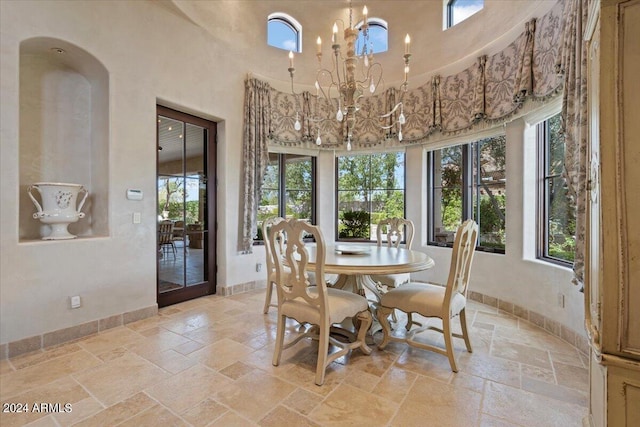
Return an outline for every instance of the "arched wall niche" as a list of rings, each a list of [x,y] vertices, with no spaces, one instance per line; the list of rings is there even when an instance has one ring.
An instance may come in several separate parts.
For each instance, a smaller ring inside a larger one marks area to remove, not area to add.
[[[28,185],[38,182],[61,182],[82,184],[90,193],[82,209],[86,217],[69,226],[69,231],[80,237],[105,236],[109,234],[108,222],[109,84],[109,73],[99,60],[82,48],[60,39],[44,37],[25,39],[20,45],[19,80],[20,85],[19,94],[19,238],[21,242],[38,240],[49,232],[48,227],[31,216],[37,210],[27,194]],[[39,196],[35,190],[35,196],[39,201]]]

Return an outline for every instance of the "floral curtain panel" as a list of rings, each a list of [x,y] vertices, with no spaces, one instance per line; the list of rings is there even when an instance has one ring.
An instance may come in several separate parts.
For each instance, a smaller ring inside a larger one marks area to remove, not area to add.
[[[251,254],[253,245],[253,239],[257,232],[256,222],[261,186],[268,162],[268,144],[267,137],[271,132],[271,88],[269,84],[255,79],[248,79],[245,84],[245,93],[243,151],[244,190],[243,209],[243,224],[240,245],[240,251]]]
[[[442,120],[441,131],[447,133],[454,133],[471,127],[474,122],[477,113],[474,107],[474,99],[476,92],[477,81],[483,78],[483,69],[478,62],[467,69],[457,74],[445,77],[441,80],[439,94],[439,100],[441,107],[441,114]]]
[[[515,84],[514,103],[522,103],[528,95],[532,93],[533,81],[532,64],[534,53],[534,38],[536,23],[535,18],[525,24],[525,32],[520,38],[520,45],[518,51],[517,71],[515,77]]]
[[[576,245],[574,263],[574,283],[581,286],[584,282],[585,226],[587,199],[587,175],[588,161],[587,156],[588,140],[587,61],[586,43],[583,38],[584,27],[587,22],[588,6],[588,0],[566,0],[564,13],[565,19],[564,31],[562,35],[560,59],[557,66],[564,79],[564,87],[562,109],[562,116],[565,139],[565,168],[564,175],[576,207]]]

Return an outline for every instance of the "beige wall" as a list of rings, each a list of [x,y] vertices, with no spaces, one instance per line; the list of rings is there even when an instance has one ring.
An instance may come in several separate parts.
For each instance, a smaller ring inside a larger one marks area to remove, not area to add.
[[[245,66],[240,65],[239,59],[226,55],[226,45],[215,41],[203,30],[152,2],[2,1],[0,5],[2,107],[0,111],[1,127],[1,223],[0,342],[4,343],[156,304],[155,206],[156,140],[155,110],[157,101],[219,122],[219,194],[220,238],[219,245],[219,284],[236,283],[253,279],[235,273],[228,278],[227,253],[236,258],[239,166],[241,135],[242,97]],[[41,36],[63,40],[89,52],[103,64],[109,75],[109,172],[109,232],[107,236],[55,242],[18,242],[19,159],[19,46],[22,40]],[[144,191],[144,200],[139,202],[126,200],[126,188],[137,188]],[[70,310],[68,297],[79,294],[83,301],[83,308]],[[132,212],[142,212],[142,224],[132,224]]]

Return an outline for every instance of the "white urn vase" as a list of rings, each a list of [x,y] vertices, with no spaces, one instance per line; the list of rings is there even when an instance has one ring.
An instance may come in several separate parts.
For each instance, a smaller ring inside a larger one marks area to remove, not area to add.
[[[29,186],[27,190],[29,196],[35,205],[38,211],[32,215],[34,219],[39,219],[42,223],[50,226],[52,232],[48,235],[41,238],[44,240],[64,240],[78,237],[68,232],[67,228],[69,224],[76,222],[86,215],[81,210],[89,193],[81,184],[48,182],[39,182]],[[37,200],[32,193],[34,189],[38,191],[42,200],[42,206]],[[77,207],[78,194],[84,192],[84,196]]]

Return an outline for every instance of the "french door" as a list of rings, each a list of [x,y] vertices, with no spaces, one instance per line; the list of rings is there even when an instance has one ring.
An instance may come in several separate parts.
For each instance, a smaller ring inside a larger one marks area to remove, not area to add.
[[[157,106],[157,298],[159,307],[214,293],[216,288],[215,262],[216,258],[216,169],[216,151],[215,147],[216,123],[161,106]]]

